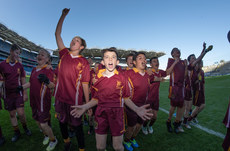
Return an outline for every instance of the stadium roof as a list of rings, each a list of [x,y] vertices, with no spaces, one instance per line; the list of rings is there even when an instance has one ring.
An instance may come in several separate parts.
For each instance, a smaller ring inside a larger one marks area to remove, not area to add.
[[[18,45],[22,48],[24,48],[30,51],[34,51],[37,52],[42,49],[44,49],[43,47],[39,46],[23,37],[19,35],[15,32],[9,29],[4,25],[0,23],[0,37],[4,40],[6,40],[10,42]],[[88,57],[94,58],[101,57],[101,50],[103,49],[95,48],[91,48],[89,49],[85,49],[82,53],[83,56]],[[139,51],[145,52],[147,59],[149,59],[152,57],[160,57],[166,54],[164,52],[160,52],[150,51],[141,50]],[[134,50],[130,50],[118,49],[118,56],[121,60],[121,58],[125,58],[128,54],[134,52]],[[56,50],[54,50],[53,55],[57,55],[58,57],[58,51]]]

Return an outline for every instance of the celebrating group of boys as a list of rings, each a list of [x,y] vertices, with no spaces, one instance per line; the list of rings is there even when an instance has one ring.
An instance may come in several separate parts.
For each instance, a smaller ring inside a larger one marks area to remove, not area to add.
[[[129,54],[126,59],[128,67],[123,70],[119,65],[118,55],[115,47],[102,50],[102,60],[94,70],[90,70],[90,65],[86,58],[80,55],[82,51],[86,48],[86,44],[85,40],[78,36],[74,37],[70,44],[70,48],[66,48],[61,37],[62,26],[69,9],[63,9],[62,14],[57,25],[55,35],[59,53],[60,60],[57,68],[54,73],[50,65],[50,55],[48,51],[44,50],[40,50],[37,57],[37,66],[32,71],[29,82],[25,82],[25,72],[22,66],[18,61],[20,49],[17,45],[13,45],[10,51],[10,55],[7,60],[0,63],[1,83],[4,87],[3,97],[6,109],[9,111],[11,122],[15,132],[12,138],[13,142],[18,140],[21,134],[17,124],[16,112],[17,112],[26,134],[30,136],[32,132],[27,128],[24,111],[24,102],[27,98],[27,88],[30,88],[30,104],[32,111],[32,115],[44,135],[43,145],[49,144],[46,151],[53,150],[58,142],[52,131],[50,120],[51,98],[54,94],[56,116],[59,122],[60,131],[64,142],[64,150],[67,151],[71,149],[71,141],[68,132],[69,126],[76,134],[79,151],[85,151],[85,142],[81,116],[87,111],[90,118],[94,119],[94,125],[96,140],[96,147],[98,151],[102,151],[106,150],[106,143],[108,130],[112,137],[112,143],[114,150],[121,151],[125,148],[129,151],[139,147],[136,138],[141,128],[144,134],[153,133],[153,125],[157,118],[157,113],[159,109],[159,91],[160,83],[168,75],[170,75],[169,97],[171,106],[168,119],[166,122],[168,132],[173,132],[171,121],[175,109],[177,109],[175,121],[173,123],[175,133],[183,132],[182,124],[187,128],[191,128],[189,123],[194,120],[203,109],[205,105],[204,88],[204,73],[202,69],[202,59],[208,51],[212,50],[212,46],[207,48],[204,42],[203,49],[199,57],[196,59],[195,55],[190,55],[188,61],[179,59],[181,54],[179,48],[173,48],[171,52],[172,58],[169,59],[166,71],[159,70],[159,62],[157,57],[150,58],[151,69],[147,69],[147,63],[145,54],[140,52]],[[0,127],[0,143],[5,142]],[[189,114],[193,104],[196,108]],[[52,95],[52,89],[54,89],[54,93]]]

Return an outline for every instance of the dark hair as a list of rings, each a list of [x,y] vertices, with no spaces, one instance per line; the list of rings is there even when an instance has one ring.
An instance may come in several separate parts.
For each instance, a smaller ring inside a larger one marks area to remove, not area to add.
[[[137,56],[141,54],[144,54],[142,55],[146,56],[144,52],[138,52],[133,56],[133,60],[137,61],[136,60]]]
[[[196,57],[194,56],[196,55],[192,54],[188,56],[187,60],[190,62],[192,56]]]
[[[110,52],[115,52],[115,53],[117,57],[118,60],[118,56],[117,49],[114,47],[112,47],[108,49],[103,49],[102,52],[102,58],[103,58],[105,53],[109,51]]]
[[[172,55],[174,51],[179,50],[177,51],[181,51],[179,49],[175,47],[175,48],[172,49],[171,54]]]
[[[150,65],[152,61],[154,59],[158,59],[158,57],[152,57],[150,60]]]
[[[133,58],[134,54],[135,53],[131,53],[127,55],[126,58],[126,63],[127,61],[127,60],[131,55]]]
[[[10,51],[11,49],[11,51],[20,50],[21,53],[21,49],[17,44],[13,44],[11,47]]]

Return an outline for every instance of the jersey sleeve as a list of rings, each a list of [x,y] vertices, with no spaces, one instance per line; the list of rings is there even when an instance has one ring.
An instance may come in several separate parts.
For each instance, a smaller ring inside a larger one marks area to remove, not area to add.
[[[167,75],[166,71],[162,70],[159,70],[161,78],[162,77],[166,77]]]
[[[69,53],[69,50],[66,48],[65,48],[59,51],[59,57],[62,58],[65,54]]]
[[[167,68],[166,69],[170,68],[174,61],[174,59],[170,58],[168,60]]]
[[[88,62],[86,62],[85,66],[82,72],[82,83],[88,84],[90,80],[90,67]]]
[[[54,82],[55,81],[54,78],[54,73],[52,69],[47,69],[47,77],[49,78],[50,82]]]
[[[128,80],[126,76],[122,75],[123,79],[123,83],[122,96],[124,98],[129,98],[130,96],[130,91],[128,83]]]
[[[21,72],[20,75],[21,77],[25,77],[26,75],[26,73],[22,65],[23,64],[19,64],[21,65],[21,70],[20,68]]]

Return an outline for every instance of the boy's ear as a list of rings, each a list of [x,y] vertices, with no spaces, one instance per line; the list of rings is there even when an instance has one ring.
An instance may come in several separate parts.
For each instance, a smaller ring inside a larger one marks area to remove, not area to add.
[[[80,46],[80,50],[83,50],[84,48],[84,46]]]
[[[136,61],[133,60],[133,63],[136,67]]]
[[[119,60],[117,60],[117,66],[119,64]]]
[[[102,60],[101,63],[103,65],[105,65],[104,60]]]

